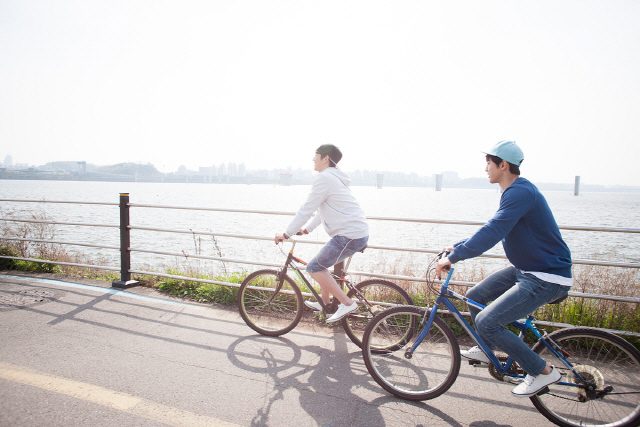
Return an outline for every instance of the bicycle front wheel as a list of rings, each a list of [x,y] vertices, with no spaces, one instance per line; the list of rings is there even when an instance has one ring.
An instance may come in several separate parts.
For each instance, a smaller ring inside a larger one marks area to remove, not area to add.
[[[554,364],[562,374],[562,383],[583,384],[577,374],[588,382],[596,385],[596,390],[592,392],[580,387],[559,384],[549,385],[549,392],[531,397],[532,402],[541,413],[555,424],[566,427],[583,426],[606,426],[615,427],[640,425],[640,352],[626,341],[610,333],[590,328],[570,328],[551,333],[549,338],[558,344],[576,372],[559,365],[558,360],[541,341],[536,344],[532,349],[549,363]]]
[[[446,392],[455,381],[459,373],[461,360],[459,345],[453,332],[440,318],[436,317],[426,337],[412,353],[409,352],[423,329],[422,318],[430,312],[423,308],[412,306],[390,308],[377,315],[366,328],[363,339],[363,356],[367,369],[376,382],[387,391],[399,397],[410,400],[425,400],[434,398]],[[381,351],[384,347],[388,350]]]
[[[359,302],[359,309],[342,319],[342,325],[346,333],[355,345],[362,348],[362,338],[366,327],[374,316],[388,308],[400,305],[413,305],[413,300],[403,288],[392,282],[379,279],[374,279],[361,282],[355,285],[355,290],[351,289],[348,293],[349,297]]]
[[[302,307],[303,301],[300,289],[291,278],[285,275],[281,288],[276,292],[279,282],[279,271],[273,270],[259,270],[249,275],[240,286],[238,297],[238,303],[240,314],[249,327],[261,334],[271,336],[279,336],[291,331],[298,323],[302,316]]]

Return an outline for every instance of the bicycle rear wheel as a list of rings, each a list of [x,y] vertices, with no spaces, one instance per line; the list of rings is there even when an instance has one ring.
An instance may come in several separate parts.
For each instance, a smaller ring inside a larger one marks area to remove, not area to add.
[[[551,333],[549,338],[561,346],[567,358],[579,375],[589,382],[596,384],[596,390],[593,394],[583,388],[557,384],[549,386],[549,392],[531,397],[533,404],[548,419],[558,425],[567,427],[582,426],[606,426],[615,427],[640,425],[640,352],[626,341],[610,333],[590,328],[570,328]],[[583,383],[572,371],[562,366],[557,366],[559,361],[542,342],[538,342],[532,349],[548,362],[556,365],[563,377],[561,382],[579,384]],[[610,387],[610,393],[606,391]]]
[[[355,345],[362,348],[362,338],[366,327],[374,316],[388,308],[400,305],[413,305],[413,300],[403,288],[392,282],[379,279],[373,279],[358,283],[355,288],[369,304],[360,300],[359,309],[342,319],[342,325],[346,333]],[[358,293],[351,289],[347,295],[354,300],[359,300]]]
[[[423,308],[412,306],[390,308],[377,315],[366,328],[363,339],[363,356],[367,369],[376,382],[387,391],[399,397],[410,400],[425,400],[434,398],[446,392],[455,381],[459,373],[461,360],[459,345],[453,332],[440,318],[436,317],[429,332],[413,353],[409,355],[406,351],[412,347],[423,328],[421,322],[427,311]],[[388,350],[381,351],[384,347]]]
[[[240,314],[249,327],[263,335],[274,336],[282,335],[292,330],[298,323],[302,316],[302,307],[303,301],[301,291],[292,279],[285,275],[281,289],[274,295],[278,282],[279,271],[273,270],[259,270],[249,275],[240,286],[238,297],[238,303]]]

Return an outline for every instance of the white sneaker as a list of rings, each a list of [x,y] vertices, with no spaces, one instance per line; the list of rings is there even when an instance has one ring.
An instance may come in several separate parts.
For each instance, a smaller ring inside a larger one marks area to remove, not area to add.
[[[563,376],[553,367],[552,367],[552,372],[548,374],[542,374],[535,376],[527,375],[522,383],[520,384],[512,390],[512,394],[517,397],[529,397],[536,394],[548,385],[559,382]]]
[[[354,311],[358,309],[358,304],[354,301],[352,305],[348,306],[346,306],[343,304],[339,304],[337,311],[330,317],[328,318],[326,322],[328,323],[335,322],[341,319],[345,316]]]
[[[314,302],[306,300],[304,303],[306,306],[316,311],[322,311],[322,307],[320,303],[318,302]]]
[[[474,361],[478,361],[483,363],[490,364],[492,363],[487,355],[483,352],[479,346],[475,346],[467,350],[462,350],[460,353],[462,357],[468,360]]]

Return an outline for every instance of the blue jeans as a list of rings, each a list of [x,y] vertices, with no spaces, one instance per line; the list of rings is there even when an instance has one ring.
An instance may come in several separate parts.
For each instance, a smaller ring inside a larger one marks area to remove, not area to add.
[[[363,250],[366,246],[368,241],[368,236],[358,239],[351,239],[341,236],[334,236],[307,265],[306,271],[310,273],[317,273],[326,270],[336,264],[352,255],[356,252]]]
[[[486,309],[480,310],[469,305],[469,309],[477,332],[488,346],[493,349],[498,348],[506,353],[516,361],[524,371],[533,376],[539,375],[546,368],[546,362],[535,353],[515,334],[503,326],[526,317],[540,307],[548,303],[564,296],[568,293],[569,287],[547,282],[540,279],[530,274],[524,274],[514,267],[508,267],[492,274],[467,291],[466,296],[474,301],[486,305],[493,301]]]

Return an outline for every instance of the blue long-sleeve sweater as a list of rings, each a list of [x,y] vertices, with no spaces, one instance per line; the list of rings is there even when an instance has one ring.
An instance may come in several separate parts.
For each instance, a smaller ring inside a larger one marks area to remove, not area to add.
[[[527,271],[553,274],[571,279],[571,252],[561,236],[560,231],[546,200],[536,187],[526,179],[520,177],[503,192],[498,210],[492,219],[481,228],[471,237],[456,244],[454,251],[447,257],[453,263],[478,256],[493,247],[501,240],[507,257],[516,268]]]

